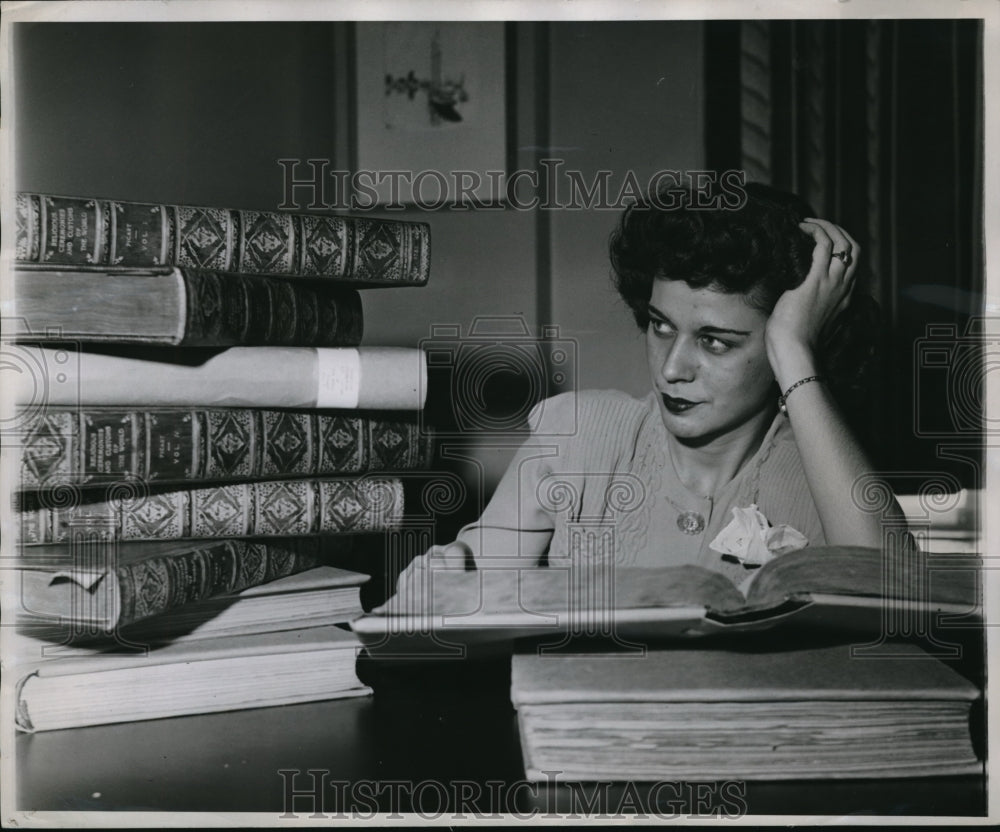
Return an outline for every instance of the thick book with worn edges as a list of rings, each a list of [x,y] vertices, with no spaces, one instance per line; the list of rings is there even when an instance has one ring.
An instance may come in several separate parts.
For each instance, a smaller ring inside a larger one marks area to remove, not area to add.
[[[420,349],[384,347],[232,347],[206,355],[203,350],[176,356],[171,350],[170,361],[77,350],[71,341],[62,347],[19,346],[19,356],[29,372],[21,373],[22,390],[15,390],[13,401],[22,404],[37,404],[37,385],[44,381],[45,406],[91,407],[122,406],[141,408],[160,406],[313,408],[324,409],[421,410],[427,393],[427,355]]]
[[[399,525],[403,510],[403,484],[399,478],[370,475],[354,478],[330,478],[264,481],[141,494],[129,499],[73,504],[46,505],[47,492],[39,492],[38,505],[23,509],[17,514],[23,544],[70,542],[74,523],[84,518],[105,517],[123,540],[167,540],[187,538],[281,537],[320,534],[386,531]]]
[[[961,554],[936,555],[912,551],[885,551],[856,547],[814,547],[779,556],[752,574],[750,587],[738,588],[722,574],[697,566],[653,568],[613,567],[595,559],[553,564],[543,568],[518,566],[516,558],[483,560],[481,569],[468,572],[428,563],[405,574],[388,602],[352,623],[352,627],[373,650],[401,651],[433,649],[442,643],[467,644],[509,643],[515,638],[578,635],[615,635],[635,639],[680,638],[763,630],[785,623],[874,633],[890,625],[928,627],[970,624],[981,620],[980,558]]]
[[[221,596],[229,596],[303,572],[354,550],[355,538],[349,534],[324,538],[312,537],[259,540],[245,539],[125,542],[92,540],[89,545],[23,546],[18,571],[10,576],[9,610],[16,611],[20,624],[48,626],[56,622],[71,632],[102,634],[179,608]]]
[[[203,347],[240,345],[257,346],[355,346],[361,343],[364,316],[358,291],[334,284],[250,275],[228,275],[204,270],[173,268],[167,270],[91,272],[22,269],[15,272],[14,297],[16,319],[24,322],[24,338],[38,341],[54,337],[88,342]]]
[[[185,641],[227,635],[274,632],[309,627],[320,627],[347,622],[361,614],[361,586],[369,580],[369,576],[349,569],[323,565],[230,595],[211,598],[181,607],[121,629],[120,635],[128,641],[141,644]]]
[[[422,469],[430,463],[433,437],[413,419],[405,420],[401,414],[224,408],[48,408],[30,421],[19,448],[21,462],[19,487],[27,489],[70,483],[77,485],[116,481],[129,477],[152,483],[183,483],[264,479]]]
[[[94,268],[109,266],[148,267],[171,265],[237,273],[329,278],[366,286],[421,286],[428,282],[430,263],[430,231],[427,223],[342,216],[334,214],[277,212],[131,202],[87,197],[17,193],[15,209],[15,256],[18,263]]]
[[[895,644],[892,657],[853,652],[850,643],[780,650],[754,643],[743,650],[684,648],[568,655],[525,651],[512,658],[511,699],[517,710],[526,772],[529,779],[590,780],[744,780],[915,777],[982,773],[982,766],[972,746],[969,722],[971,703],[979,697],[979,688],[912,643]]]
[[[354,635],[335,626],[301,628],[268,633],[207,638],[136,649],[120,645],[110,649],[67,647],[21,636],[12,639],[23,663],[4,667],[18,678],[14,689],[16,727],[23,731],[40,731],[316,701],[371,694],[356,674],[356,655],[360,646]]]
[[[271,632],[344,623],[362,613],[361,586],[369,580],[369,575],[325,564],[311,566],[302,562],[295,566],[303,569],[234,592],[194,597],[137,620],[131,620],[119,613],[117,625],[111,626],[112,615],[85,621],[81,613],[91,610],[98,614],[100,605],[107,614],[110,598],[104,601],[92,600],[94,596],[113,596],[113,578],[104,593],[98,585],[87,590],[77,582],[74,597],[66,604],[67,591],[56,597],[54,579],[23,570],[18,626],[20,633],[57,644],[93,646],[115,642],[139,646],[231,635]],[[48,614],[39,613],[44,606]],[[73,578],[72,570],[64,570]]]
[[[344,623],[362,613],[361,586],[370,579],[369,575],[329,565],[320,565],[312,568],[232,595],[220,596],[189,604],[123,628],[119,631],[122,639],[139,644],[183,641],[227,635],[253,634]]]

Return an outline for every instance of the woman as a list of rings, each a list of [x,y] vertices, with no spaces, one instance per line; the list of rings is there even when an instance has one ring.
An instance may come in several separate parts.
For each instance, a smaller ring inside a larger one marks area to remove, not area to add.
[[[872,467],[838,410],[830,389],[843,381],[841,369],[860,369],[852,350],[852,291],[861,251],[855,240],[839,226],[815,217],[798,198],[763,186],[747,185],[745,205],[737,209],[633,207],[625,212],[610,244],[616,286],[644,333],[652,390],[642,401],[613,391],[566,394],[542,402],[531,416],[539,423],[506,472],[482,517],[448,546],[435,546],[428,555],[452,566],[470,560],[481,568],[493,557],[524,556],[539,564],[577,550],[583,528],[612,529],[616,563],[639,566],[697,564],[724,573],[738,583],[768,558],[807,545],[882,546],[882,516],[856,504],[853,487]]]

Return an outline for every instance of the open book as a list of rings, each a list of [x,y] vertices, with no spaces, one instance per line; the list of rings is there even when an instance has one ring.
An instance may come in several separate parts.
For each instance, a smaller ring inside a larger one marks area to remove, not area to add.
[[[783,555],[752,573],[740,588],[721,574],[699,566],[652,568],[615,567],[601,561],[554,563],[545,568],[519,567],[510,559],[471,572],[436,566],[432,560],[404,574],[393,598],[351,625],[370,649],[406,652],[410,646],[422,652],[430,641],[441,647],[555,635],[642,638],[672,638],[766,629],[785,622],[868,632],[974,626],[981,622],[980,562],[977,557],[960,554],[936,555],[913,551],[893,552],[855,547],[817,547]]]

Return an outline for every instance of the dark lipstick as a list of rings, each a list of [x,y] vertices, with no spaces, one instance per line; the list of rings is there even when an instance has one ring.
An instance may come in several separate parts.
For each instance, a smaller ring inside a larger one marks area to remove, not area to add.
[[[701,403],[675,397],[664,394],[660,394],[665,407],[669,412],[676,415],[687,411]]]

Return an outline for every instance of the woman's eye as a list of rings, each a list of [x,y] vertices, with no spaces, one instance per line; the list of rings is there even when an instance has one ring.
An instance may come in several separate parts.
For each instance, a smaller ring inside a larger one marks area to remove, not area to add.
[[[659,321],[652,319],[650,321],[650,325],[654,333],[658,335],[666,335],[672,332],[670,325],[663,321]]]
[[[702,343],[709,352],[716,354],[721,354],[726,352],[733,347],[731,343],[719,339],[712,336],[702,336]]]

